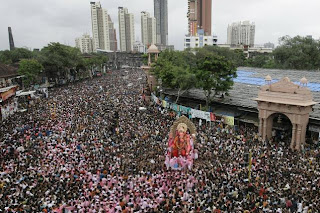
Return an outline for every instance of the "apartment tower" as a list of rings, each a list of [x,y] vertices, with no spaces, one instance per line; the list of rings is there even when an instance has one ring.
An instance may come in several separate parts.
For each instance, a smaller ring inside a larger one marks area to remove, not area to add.
[[[108,10],[103,9],[101,6],[100,2],[91,2],[91,19],[92,23],[93,45],[93,51],[96,53],[97,49],[110,51],[111,50],[115,51],[116,50],[114,47],[114,43],[117,43],[115,35],[115,30],[113,26],[113,23],[107,11]]]
[[[230,25],[228,25],[227,34],[228,34],[227,43],[232,46],[242,45],[252,47],[254,46],[255,34],[255,25],[254,23],[250,23],[250,21],[246,21],[242,22],[233,23]]]
[[[123,7],[119,7],[118,10],[119,29],[120,43],[120,50],[124,52],[134,51],[133,50],[134,40],[135,36],[134,19],[134,15],[130,13],[128,13],[128,9]]]
[[[148,12],[142,11],[141,14],[141,27],[142,43],[147,47],[152,44],[156,44],[156,20],[154,17],[150,17],[150,15]]]
[[[156,34],[157,44],[166,45],[168,45],[168,7],[167,0],[154,0],[154,15],[156,19]]]
[[[76,47],[80,49],[81,53],[92,53],[93,51],[93,39],[87,34],[82,35],[84,36],[75,39]]]

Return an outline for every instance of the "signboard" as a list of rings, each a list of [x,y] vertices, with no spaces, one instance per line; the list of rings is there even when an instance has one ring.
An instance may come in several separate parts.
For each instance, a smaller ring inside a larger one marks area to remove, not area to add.
[[[210,116],[211,121],[216,121],[215,113],[214,115],[211,111]]]
[[[2,101],[5,101],[6,100],[15,94],[15,88],[12,88],[7,91],[2,93],[1,92],[1,97]]]
[[[224,123],[231,126],[234,126],[234,117],[230,116],[223,116],[224,119]]]
[[[186,114],[188,114],[191,109],[191,108],[180,105],[179,104],[179,109],[181,113]]]
[[[210,112],[207,112],[199,110],[191,109],[191,112],[190,110],[192,118],[198,118],[203,119],[207,121],[211,121]]]
[[[162,105],[165,109],[167,105],[167,102],[164,100],[162,100]]]
[[[171,104],[171,109],[172,109],[177,112],[178,110],[179,112],[179,105],[175,104]]]

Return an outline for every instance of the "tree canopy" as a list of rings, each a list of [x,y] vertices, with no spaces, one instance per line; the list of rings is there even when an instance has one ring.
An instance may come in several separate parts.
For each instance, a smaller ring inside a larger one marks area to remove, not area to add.
[[[33,59],[24,59],[19,63],[19,67],[18,72],[19,74],[24,76],[23,81],[25,86],[28,87],[32,84],[36,83],[37,78],[42,70],[43,68],[43,67],[37,60]]]
[[[23,59],[29,59],[33,58],[33,54],[32,51],[29,50],[24,48],[15,48],[14,50],[10,51],[8,50],[0,51],[0,63],[9,64],[13,64],[18,62]]]
[[[152,71],[156,76],[156,77],[162,81],[162,85],[167,88],[178,89],[178,94],[176,102],[179,100],[180,95],[187,91],[194,86],[195,80],[195,75],[192,71],[190,64],[186,62],[188,54],[185,52],[171,51],[167,50],[162,53],[153,67]]]
[[[280,46],[275,49],[273,53],[275,63],[277,67],[282,68],[288,69],[309,70],[315,70],[320,68],[320,41],[307,37],[295,36],[297,37],[292,38],[288,36],[284,36],[279,39]]]
[[[279,46],[272,51],[274,52],[270,54],[258,55],[254,57],[247,60],[246,66],[256,67],[263,68],[288,69],[305,70],[320,70],[320,41],[307,37],[297,36],[292,38],[289,36],[284,36],[279,39]]]
[[[225,92],[229,90],[233,84],[233,78],[236,77],[236,69],[234,64],[224,56],[220,56],[216,53],[207,49],[203,48],[201,49],[197,49],[193,51],[187,50],[179,52],[177,51],[165,51],[161,53],[157,61],[153,66],[152,72],[154,73],[157,78],[162,80],[162,85],[165,87],[178,90],[178,93],[176,103],[183,93],[192,88],[201,88],[205,93],[207,105],[208,105],[213,94],[218,94],[221,92]]]
[[[197,87],[202,89],[204,91],[206,98],[207,107],[212,97],[218,94],[226,92],[233,86],[233,80],[236,76],[236,67],[233,62],[229,60],[225,57],[209,51],[205,49],[199,49],[198,53],[196,54],[197,62],[196,77],[197,75]]]
[[[64,75],[66,70],[76,67],[82,59],[81,53],[79,49],[58,43],[50,43],[50,44],[42,49],[39,55],[39,60],[44,67],[46,73],[49,77]]]

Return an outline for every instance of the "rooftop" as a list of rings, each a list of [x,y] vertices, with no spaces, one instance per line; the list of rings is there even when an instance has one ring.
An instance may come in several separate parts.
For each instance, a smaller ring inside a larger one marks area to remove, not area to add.
[[[11,66],[10,66],[3,64],[0,63],[0,78],[8,78],[18,76],[17,69]]]
[[[255,100],[258,96],[260,86],[266,85],[265,78],[268,74],[273,78],[272,83],[278,82],[281,79],[285,77],[289,77],[293,83],[300,85],[300,79],[303,77],[307,78],[310,82],[306,86],[311,90],[313,97],[313,101],[317,102],[317,104],[313,106],[313,112],[311,112],[310,117],[313,118],[320,119],[320,77],[319,79],[320,72],[312,71],[283,70],[271,70],[267,69],[247,68],[238,68],[237,72],[238,76],[234,81],[234,85],[232,89],[228,92],[230,96],[227,96],[223,99],[216,99],[215,101],[230,105],[233,105],[248,108],[257,109],[257,103]],[[199,89],[193,89],[181,95],[184,97],[196,99],[201,100],[205,100],[205,97],[203,91]],[[173,90],[166,90],[167,93],[172,95],[175,94]]]

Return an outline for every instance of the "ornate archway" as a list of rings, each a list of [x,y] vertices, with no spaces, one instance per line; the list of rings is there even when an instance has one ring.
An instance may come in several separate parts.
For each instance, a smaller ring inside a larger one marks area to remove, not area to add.
[[[301,86],[294,84],[287,76],[278,82],[271,84],[271,77],[267,75],[266,79],[267,85],[262,86],[258,94],[258,98],[254,99],[258,102],[259,118],[259,132],[264,140],[271,138],[272,134],[273,115],[276,113],[280,113],[285,115],[290,119],[292,126],[292,134],[290,146],[291,149],[300,150],[302,145],[305,143],[305,139],[306,131],[309,119],[309,114],[312,110],[312,106],[316,104],[313,100],[312,94],[309,89],[305,87],[306,85],[305,80],[301,81]]]

